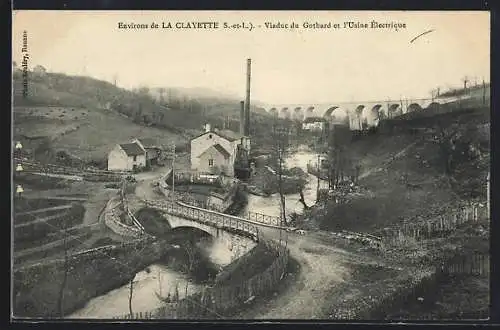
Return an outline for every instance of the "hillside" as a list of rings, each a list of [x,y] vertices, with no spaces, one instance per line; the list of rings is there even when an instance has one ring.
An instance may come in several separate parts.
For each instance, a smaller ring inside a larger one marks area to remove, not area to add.
[[[459,88],[451,89],[442,93],[441,92],[439,97],[437,98],[444,97],[449,97],[467,95],[471,95],[472,97],[479,96],[477,97],[482,97],[483,93],[488,95],[488,99],[489,98],[491,85],[490,83],[485,83],[484,86],[482,84],[474,85],[470,87],[468,87],[466,91],[464,88]]]
[[[336,204],[333,200],[320,212],[321,228],[331,230],[346,229],[356,231],[375,231],[388,226],[399,224],[405,219],[411,219],[417,216],[425,217],[432,211],[460,200],[475,200],[484,201],[486,197],[486,178],[490,164],[489,108],[481,108],[449,113],[438,116],[398,122],[398,129],[377,132],[354,140],[349,147],[349,154],[360,162],[362,169],[359,183],[363,189],[359,194],[351,197],[347,203]]]
[[[151,96],[149,89],[143,88],[133,92],[118,87],[108,82],[88,77],[72,76],[56,73],[36,74],[29,72],[29,93],[27,98],[22,97],[22,82],[20,72],[15,72],[14,77],[14,135],[15,139],[24,141],[28,149],[36,150],[41,145],[57,150],[63,150],[73,156],[84,160],[102,162],[109,150],[117,143],[123,143],[135,137],[153,138],[165,146],[175,142],[179,149],[185,149],[188,139],[197,134],[205,122],[211,122],[214,127],[221,127],[225,125],[237,130],[239,126],[239,102],[219,101],[205,104],[195,99],[176,99],[170,104],[161,103]]]

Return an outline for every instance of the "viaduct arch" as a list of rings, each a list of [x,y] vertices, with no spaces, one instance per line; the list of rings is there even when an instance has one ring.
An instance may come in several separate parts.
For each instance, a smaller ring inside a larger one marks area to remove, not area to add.
[[[301,121],[309,117],[322,117],[329,121],[338,120],[337,116],[343,117],[346,116],[351,130],[358,130],[363,129],[363,126],[377,126],[382,118],[393,118],[410,112],[430,110],[439,110],[442,104],[457,101],[459,97],[452,97],[450,98],[427,99],[388,100],[359,102],[341,102],[334,104],[290,104],[274,105],[265,107],[266,111],[278,118],[283,118]]]

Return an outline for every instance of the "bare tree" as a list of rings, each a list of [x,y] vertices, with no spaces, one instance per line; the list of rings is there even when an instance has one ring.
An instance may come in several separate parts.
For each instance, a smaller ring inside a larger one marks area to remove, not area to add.
[[[165,101],[164,97],[163,99],[163,94],[165,94],[165,88],[161,87],[158,90],[158,91],[160,94],[160,102],[162,105]]]
[[[130,281],[129,284],[129,309],[130,317],[133,318],[132,300],[133,296],[133,288],[134,288],[133,284],[134,278],[136,276],[133,276]]]
[[[469,81],[469,78],[466,76],[463,78],[462,79],[464,86],[464,91],[465,93],[467,89],[467,85]]]
[[[453,170],[453,154],[455,150],[455,141],[459,138],[460,134],[459,128],[457,124],[453,124],[448,126],[441,122],[438,122],[435,127],[436,131],[435,139],[434,140],[439,146],[444,163],[444,168],[445,174],[450,175]]]
[[[289,128],[287,124],[279,125],[276,122],[273,126],[272,136],[274,141],[273,150],[276,162],[276,173],[278,181],[278,192],[280,196],[281,216],[281,224],[282,226],[284,221],[286,224],[286,210],[285,206],[286,202],[285,196],[283,188],[283,177],[285,160],[288,146],[288,138]]]

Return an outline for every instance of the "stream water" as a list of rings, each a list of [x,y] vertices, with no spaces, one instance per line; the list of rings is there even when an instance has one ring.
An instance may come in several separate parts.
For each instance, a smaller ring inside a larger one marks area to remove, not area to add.
[[[280,198],[278,193],[265,197],[249,194],[248,199],[248,203],[246,207],[245,212],[251,211],[267,215],[278,216],[280,215]],[[285,165],[288,168],[298,167],[307,172],[307,165],[309,161],[316,159],[317,154],[306,151],[300,151],[300,150],[286,158]],[[317,178],[309,174],[303,191],[305,203],[310,206],[316,202],[317,194]],[[300,200],[300,194],[287,194],[285,204],[286,214],[290,214],[293,212],[300,214],[304,211],[304,207]]]
[[[160,297],[166,298],[169,293],[172,298],[177,288],[177,291],[180,299],[198,292],[202,288],[203,284],[195,282],[185,274],[180,272],[165,264],[158,262],[147,267],[135,275],[132,287],[132,309],[134,313],[145,312],[150,312],[156,308],[161,307],[163,303]],[[94,318],[107,319],[119,316],[126,316],[129,312],[130,283],[128,283],[118,288],[110,291],[100,296],[93,298],[82,308],[67,316],[67,318]],[[210,243],[201,240],[197,245],[216,267],[222,267],[230,263],[233,258],[236,251],[230,251],[228,247],[224,243],[217,241]]]
[[[178,287],[179,298],[183,298],[186,294],[186,287],[188,295],[198,292],[202,288],[202,284],[193,283],[187,276],[164,265],[157,263],[136,274],[133,286],[132,308],[134,313],[147,312],[162,306],[163,303],[158,296],[166,297],[169,292],[173,294],[176,287]],[[84,307],[68,316],[68,318],[110,318],[118,316],[123,316],[129,313],[129,303],[130,285],[126,284],[121,287],[94,298],[89,301]],[[263,197],[252,195],[248,195],[248,204],[245,211],[251,211],[269,215],[280,216],[280,201],[278,193],[268,197]],[[226,245],[216,241],[212,244],[199,243],[199,247],[203,249],[215,265],[222,267],[230,263],[236,252],[230,251]],[[316,157],[312,152],[300,151],[285,159],[287,168],[298,167],[306,171],[308,162]],[[308,180],[303,192],[306,205],[313,205],[316,200],[317,179],[313,175],[308,175]],[[287,215],[292,212],[303,213],[303,208],[299,194],[286,195],[286,203]]]

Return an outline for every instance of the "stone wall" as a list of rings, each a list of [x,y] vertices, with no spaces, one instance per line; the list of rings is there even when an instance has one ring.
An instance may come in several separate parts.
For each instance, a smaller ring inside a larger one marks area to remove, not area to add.
[[[239,186],[238,181],[230,178],[222,178],[222,185],[227,192],[225,193],[211,192],[208,194],[207,203],[201,205],[198,201],[186,194],[176,192],[176,199],[192,205],[220,212],[224,212],[230,208],[235,201],[235,199]],[[172,176],[172,170],[169,170],[160,181],[159,189],[164,196],[171,199],[171,186],[166,183],[166,179]],[[182,182],[183,185],[188,184],[197,184],[189,182],[193,179],[185,178],[186,173],[183,172],[178,175],[183,177],[184,180],[175,182]],[[187,173],[192,176],[195,174]],[[214,183],[215,186],[220,183]]]
[[[126,211],[119,209],[120,205],[123,205],[118,197],[115,197],[108,201],[103,213],[104,221],[107,227],[108,227],[114,232],[120,235],[127,237],[131,237],[135,238],[143,236],[144,232],[134,226],[129,226],[121,222],[119,215]]]

